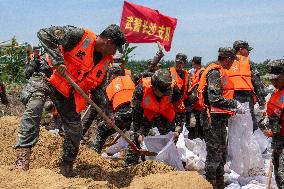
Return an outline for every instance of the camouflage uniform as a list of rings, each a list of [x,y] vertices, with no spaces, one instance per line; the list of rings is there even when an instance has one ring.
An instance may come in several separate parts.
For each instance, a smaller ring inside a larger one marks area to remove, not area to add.
[[[113,116],[115,123],[115,125],[121,129],[121,130],[128,129],[129,131],[132,120],[132,110],[130,104],[130,102],[122,105],[118,107],[115,111],[116,112],[112,112],[112,102],[107,98],[109,106],[109,113],[110,111]],[[109,127],[105,122],[106,121],[102,121],[98,126],[96,130],[96,136],[94,141],[92,145],[92,147],[96,152],[101,153],[101,151],[105,142],[108,137],[116,132],[116,130],[112,128]],[[120,76],[125,75],[119,66],[114,66],[109,69],[109,74],[114,76]]]
[[[136,87],[134,91],[131,104],[132,110],[132,118],[131,131],[133,131],[134,132],[130,135],[130,139],[139,147],[140,145],[138,141],[139,134],[140,135],[148,136],[149,132],[153,127],[157,127],[161,135],[164,135],[171,131],[176,131],[180,132],[180,128],[176,128],[175,124],[173,123],[176,121],[169,122],[165,117],[161,116],[156,117],[151,121],[148,120],[144,115],[144,111],[141,105],[143,98],[143,87],[141,83],[136,86]],[[127,152],[125,161],[126,165],[129,165],[138,163],[140,155],[134,154],[130,148]],[[181,96],[177,87],[174,87],[173,93],[172,96],[172,102],[174,102],[178,101],[181,97]],[[156,97],[158,101],[162,98],[160,98]],[[169,78],[169,79],[171,83],[171,78]],[[153,81],[153,76],[151,80]],[[158,70],[161,71],[163,70]]]
[[[254,93],[256,95],[259,105],[264,108],[265,104],[265,96],[267,95],[264,89],[266,89],[265,88],[260,79],[259,73],[255,67],[255,63],[251,61],[250,63],[251,77],[252,84],[254,88],[254,92],[253,91],[245,90],[235,90],[235,96],[234,98],[238,101],[242,103],[249,102],[250,114],[251,112],[253,123],[253,128],[254,132],[258,127],[258,124],[255,116],[254,109]],[[234,42],[234,49],[236,50],[240,48],[245,48],[249,50],[247,51],[251,51],[252,49],[248,44],[246,41],[239,40]]]
[[[107,87],[108,83],[107,79],[104,79],[103,83],[100,86],[100,87],[90,91],[91,95],[91,99],[103,110],[106,115],[109,115],[110,113],[108,108],[107,107],[109,106],[109,102],[107,99],[105,92],[105,88]],[[82,120],[82,124],[83,130],[82,136],[84,136],[91,126],[93,122],[98,115],[97,111],[92,107],[90,107],[90,108],[86,113]]]
[[[284,114],[284,110],[282,109],[280,116],[275,115],[277,114],[272,115],[269,119],[269,125],[273,133],[272,141],[273,155],[272,153],[273,157],[274,170],[275,178],[278,188],[284,188],[284,136],[280,133],[281,127],[283,124],[281,118]],[[283,78],[284,73],[284,59],[280,60],[275,60],[268,63],[268,75],[269,79],[277,79],[280,74],[281,74]],[[278,86],[279,90],[283,90],[284,86],[282,82],[282,86]],[[283,100],[282,103],[283,105]]]
[[[82,127],[80,118],[80,114],[76,112],[76,107],[73,95],[68,98],[64,97],[55,87],[51,86],[47,80],[52,75],[52,71],[45,59],[38,63],[40,64],[33,67],[34,72],[32,72],[31,76],[22,92],[21,100],[25,106],[25,111],[23,114],[20,124],[18,139],[15,147],[20,149],[33,147],[37,142],[39,134],[39,126],[44,104],[48,96],[49,96],[57,108],[60,116],[65,133],[62,157],[63,162],[73,162],[76,158],[79,148],[80,140],[82,133]],[[52,26],[53,27],[41,29],[38,33],[38,37],[42,45],[49,53],[53,66],[58,66],[64,63],[64,59],[60,50],[59,45],[62,45],[65,51],[71,51],[81,39],[84,33],[84,29],[71,26],[58,27]],[[102,58],[101,53],[94,52],[94,61],[96,65]],[[110,32],[113,28],[109,26],[105,31]]]
[[[186,125],[186,113],[180,112],[176,112],[175,123],[175,124],[181,128],[182,128],[185,123]],[[182,53],[178,53],[176,56],[176,60],[174,61],[179,62],[181,63],[179,64],[186,64],[187,62],[187,57],[186,55]],[[183,68],[182,70],[178,71],[177,69],[177,73],[178,75],[184,82],[185,84],[185,73]],[[188,77],[188,84],[186,87],[184,83],[183,85],[179,92],[182,95],[184,88],[186,88],[188,90],[190,82],[190,77]],[[187,99],[185,99],[184,102],[185,103],[184,105],[190,106],[190,105],[186,103]],[[174,63],[176,64],[178,63]]]
[[[228,124],[228,120],[229,116],[227,114],[217,113],[219,114],[210,113],[211,119],[211,123],[210,125],[207,113],[205,109],[203,109],[200,116],[201,124],[203,129],[205,142],[206,142],[207,155],[205,165],[205,171],[206,179],[210,181],[213,185],[219,182],[220,186],[224,185],[223,173],[224,175],[224,166],[226,162],[227,150],[226,138],[227,134],[226,128]],[[206,76],[207,80],[207,86],[204,93],[204,103],[208,105],[212,105],[219,108],[231,110],[236,109],[237,105],[236,101],[232,99],[227,99],[222,96],[222,86],[220,77],[220,72],[217,70],[210,70]],[[219,57],[223,50],[224,51],[235,52],[230,48],[224,48],[219,50]]]
[[[192,107],[195,102],[198,101],[197,93],[197,89],[198,85],[197,85],[188,93],[188,97],[185,103],[187,108],[186,117],[186,126],[189,132],[188,137],[190,139],[200,138],[203,139],[204,137],[203,133],[203,129],[201,126],[200,120],[200,116],[201,112],[198,111],[193,108]],[[197,64],[201,65],[201,62],[202,58],[197,56],[194,56],[191,61],[191,62],[195,62]],[[195,127],[191,127],[191,123],[190,122],[192,116],[196,117],[195,118],[196,124],[195,122]],[[199,77],[200,78],[203,72],[204,71],[201,71]],[[191,86],[190,82],[189,85],[190,86]]]

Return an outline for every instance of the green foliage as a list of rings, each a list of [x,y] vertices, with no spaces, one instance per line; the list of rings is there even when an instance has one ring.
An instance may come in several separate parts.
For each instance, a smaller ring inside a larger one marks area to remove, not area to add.
[[[15,38],[13,38],[11,45],[7,45],[0,47],[0,77],[1,81],[3,81],[7,83],[23,83],[25,80],[23,70],[24,72],[24,68],[25,62],[27,58],[26,51],[26,47],[24,46],[18,46],[18,43],[17,43]]]
[[[129,43],[125,43],[122,47],[122,54],[124,58],[125,62],[128,62],[130,58],[134,56],[135,54],[130,55],[130,52],[131,54],[133,50],[137,48],[137,46],[133,46],[131,47],[130,48]]]
[[[267,74],[267,65],[270,60],[271,59],[268,59],[264,61],[265,62],[255,64],[256,67],[261,76],[263,76]]]

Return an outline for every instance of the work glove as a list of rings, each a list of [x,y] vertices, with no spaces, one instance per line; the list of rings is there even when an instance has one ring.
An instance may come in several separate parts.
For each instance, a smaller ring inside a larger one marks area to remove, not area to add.
[[[238,100],[237,103],[236,113],[241,114],[245,114],[246,110],[246,109]]]

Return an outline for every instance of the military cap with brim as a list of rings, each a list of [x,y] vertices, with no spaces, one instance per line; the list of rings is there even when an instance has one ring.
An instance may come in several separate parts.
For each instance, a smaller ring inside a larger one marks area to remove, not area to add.
[[[240,40],[238,40],[234,42],[233,47],[233,48],[237,50],[241,48],[244,48],[248,50],[249,51],[253,50],[253,48],[249,46],[248,42],[246,41]]]
[[[176,60],[174,61],[178,62],[181,62],[185,64],[187,63],[187,56],[186,55],[182,53],[178,53],[176,56]]]
[[[220,57],[224,57],[231,58],[238,60],[240,59],[236,56],[236,50],[230,47],[220,47],[218,51]]]
[[[160,69],[155,72],[151,78],[151,82],[153,87],[160,91],[165,96],[169,96],[171,95],[173,90],[172,87],[172,79],[170,73],[168,69]]]
[[[268,73],[264,76],[270,79],[275,79],[279,77],[280,75],[284,75],[284,59],[280,59],[276,60],[273,60],[268,63],[267,67],[267,71]]]
[[[126,42],[125,36],[121,29],[118,25],[114,24],[112,24],[108,26],[100,35],[106,36],[107,37],[112,40],[115,44],[117,49],[121,54],[122,52],[122,44],[123,46]]]

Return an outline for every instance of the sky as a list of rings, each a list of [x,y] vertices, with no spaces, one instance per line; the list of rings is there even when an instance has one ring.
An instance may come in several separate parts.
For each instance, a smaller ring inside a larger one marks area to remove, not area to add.
[[[276,59],[283,58],[284,54],[284,0],[278,0],[198,0],[194,1],[190,0],[130,0],[128,1],[134,3],[158,10],[165,15],[177,18],[177,24],[172,43],[172,48],[170,52],[165,52],[165,60],[174,59],[176,54],[180,52],[185,53],[190,60],[193,56],[201,56],[204,64],[209,61],[216,60],[219,47],[231,46],[235,40],[246,40],[254,48],[250,55],[253,61],[257,62],[261,62],[267,59]],[[32,0],[0,0],[0,42],[10,39],[15,35],[19,42],[27,42],[33,45],[38,45],[38,40],[36,34],[39,29],[48,27],[52,25],[58,26],[71,25],[88,28],[98,34],[110,24],[120,24],[123,2],[123,0]],[[135,50],[133,59],[148,59],[153,57],[158,49],[156,43],[150,44],[132,44],[138,46]]]

